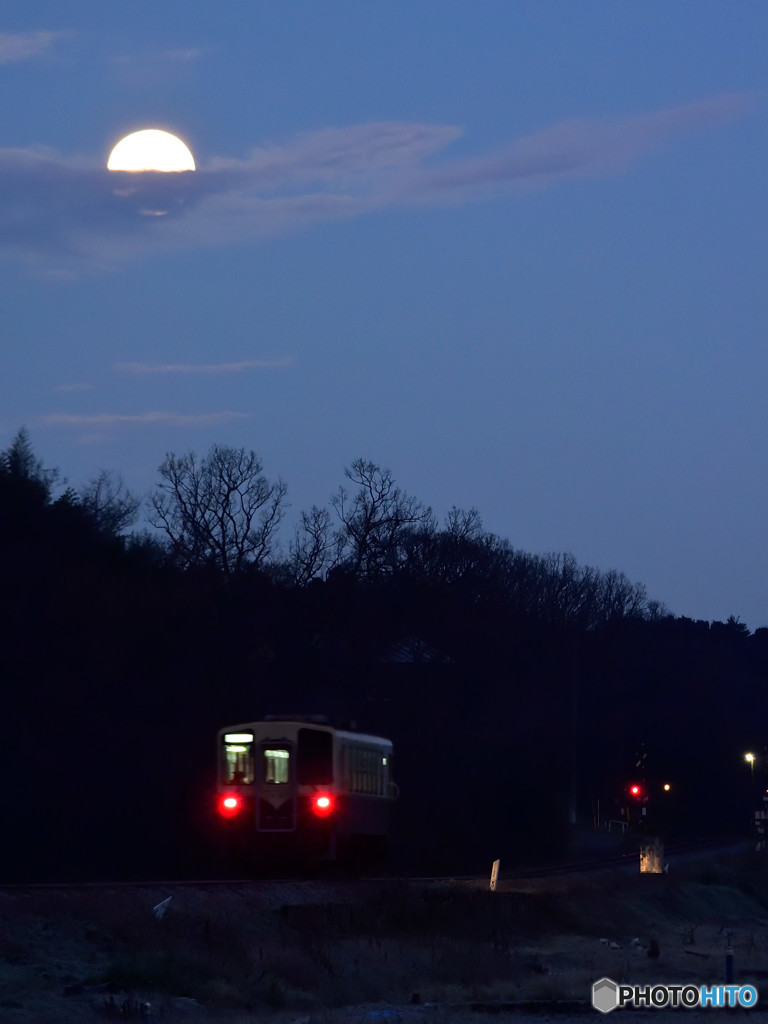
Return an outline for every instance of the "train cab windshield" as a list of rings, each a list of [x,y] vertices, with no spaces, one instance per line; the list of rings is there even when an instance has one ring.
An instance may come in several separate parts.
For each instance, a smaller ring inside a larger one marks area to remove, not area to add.
[[[254,738],[253,733],[230,733],[224,735],[222,766],[222,782],[227,785],[242,785],[251,784],[254,780]]]
[[[297,730],[296,742],[283,738],[268,738],[257,742],[253,732],[230,732],[223,735],[221,766],[221,782],[225,785],[249,785],[255,782],[271,785],[287,785],[293,782],[302,785],[328,785],[334,782],[333,759],[333,737],[330,731],[304,727]]]
[[[333,783],[333,738],[331,732],[308,728],[300,728],[298,732],[298,778],[299,784],[311,785],[327,785]]]
[[[263,751],[263,763],[264,783],[272,785],[288,784],[290,780],[290,749],[274,747],[265,747]]]

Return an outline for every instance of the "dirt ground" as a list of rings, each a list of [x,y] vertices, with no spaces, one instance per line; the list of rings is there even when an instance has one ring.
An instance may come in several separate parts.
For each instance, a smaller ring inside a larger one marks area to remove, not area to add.
[[[768,859],[753,855],[700,861],[679,872],[653,876],[609,872],[544,882],[504,882],[491,895],[486,884],[389,881],[360,883],[268,883],[221,886],[0,889],[0,1021],[4,1024],[81,1024],[111,1020],[238,1024],[397,1024],[445,1024],[487,1019],[488,1012],[528,1004],[515,1018],[568,1021],[570,1014],[555,1013],[558,1002],[579,1001],[590,1015],[591,984],[604,975],[620,983],[724,984],[727,946],[731,943],[736,982],[768,986]],[[712,1011],[685,1011],[689,1022]],[[162,917],[153,909],[171,896]]]

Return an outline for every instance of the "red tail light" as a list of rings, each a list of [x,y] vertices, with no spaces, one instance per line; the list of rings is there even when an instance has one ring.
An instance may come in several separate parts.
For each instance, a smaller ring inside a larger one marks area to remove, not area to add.
[[[333,813],[335,806],[335,799],[334,795],[326,792],[320,792],[313,795],[311,801],[312,812],[318,817],[326,817]]]
[[[219,798],[218,808],[219,812],[222,817],[230,818],[236,816],[242,810],[243,804],[243,800],[238,796],[231,794],[225,794]]]

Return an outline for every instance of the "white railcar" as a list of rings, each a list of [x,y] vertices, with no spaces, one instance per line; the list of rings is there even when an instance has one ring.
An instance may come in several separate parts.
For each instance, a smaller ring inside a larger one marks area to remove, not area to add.
[[[234,849],[257,860],[304,862],[346,862],[360,867],[384,860],[388,844],[391,806],[398,793],[392,775],[392,743],[388,739],[334,726],[320,716],[273,716],[222,728],[218,735],[218,809],[222,825]]]

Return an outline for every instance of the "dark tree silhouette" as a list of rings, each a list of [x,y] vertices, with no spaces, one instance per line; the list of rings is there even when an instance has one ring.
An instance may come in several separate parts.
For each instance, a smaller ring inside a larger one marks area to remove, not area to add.
[[[290,558],[287,567],[289,579],[295,584],[302,587],[312,580],[323,577],[329,568],[333,567],[338,561],[338,554],[331,531],[331,519],[329,511],[313,505],[310,511],[301,513],[301,522],[289,547]]]
[[[59,477],[58,471],[45,468],[42,462],[33,452],[28,431],[23,426],[17,432],[8,448],[0,453],[0,485],[4,485],[7,500],[13,493],[14,502],[22,506],[41,508],[48,504],[51,500],[53,489]]]
[[[110,535],[119,535],[136,522],[141,503],[140,499],[134,496],[124,485],[121,477],[103,469],[84,486],[80,489],[77,498],[82,509],[98,529]]]
[[[168,535],[174,560],[183,567],[213,566],[228,576],[248,568],[261,568],[272,553],[276,530],[283,516],[286,486],[281,480],[271,482],[264,476],[262,462],[255,452],[214,444],[200,462],[193,453],[180,456],[169,453],[159,468],[162,480],[150,498],[149,521]]]
[[[372,462],[359,457],[345,471],[345,476],[358,487],[353,495],[342,485],[332,499],[332,504],[341,523],[337,536],[339,564],[361,579],[374,579],[390,573],[397,568],[402,556],[402,547],[411,529],[432,523],[432,510],[396,486],[390,470],[381,468]]]

